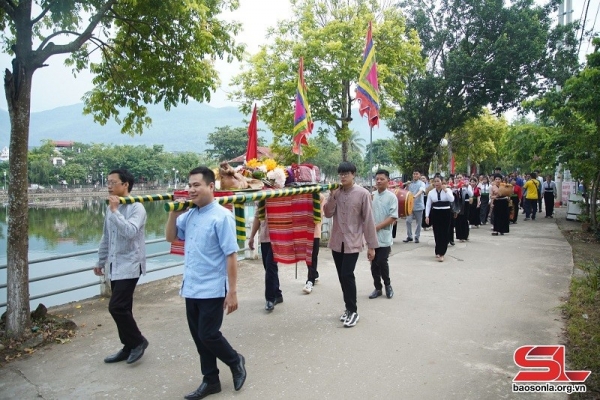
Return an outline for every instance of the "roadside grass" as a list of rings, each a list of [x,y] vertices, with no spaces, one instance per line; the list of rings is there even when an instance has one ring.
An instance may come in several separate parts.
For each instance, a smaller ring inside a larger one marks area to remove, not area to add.
[[[568,348],[567,355],[568,370],[589,370],[593,372],[585,383],[588,389],[586,393],[571,394],[571,399],[600,399],[600,262],[593,260],[582,263],[576,266],[584,273],[573,276],[570,287],[570,297],[563,307],[563,311],[567,319],[566,332]]]

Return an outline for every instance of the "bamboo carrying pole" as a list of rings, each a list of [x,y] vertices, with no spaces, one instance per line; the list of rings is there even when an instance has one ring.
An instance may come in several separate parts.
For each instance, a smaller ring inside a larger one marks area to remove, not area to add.
[[[217,197],[216,200],[220,205],[233,204],[242,204],[251,201],[258,201],[273,198],[290,196],[300,194],[318,193],[323,191],[337,189],[340,185],[337,183],[333,183],[329,184],[315,185],[293,188],[271,189],[254,192],[242,193],[229,196]],[[164,206],[165,211],[181,211],[195,206],[191,200],[185,200],[178,202],[167,202]]]

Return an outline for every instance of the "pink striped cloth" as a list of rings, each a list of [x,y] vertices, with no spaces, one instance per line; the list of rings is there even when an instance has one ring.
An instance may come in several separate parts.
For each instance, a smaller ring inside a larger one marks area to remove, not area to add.
[[[266,204],[267,223],[268,223],[271,244],[275,261],[280,263],[291,264],[301,261],[305,261],[309,265],[311,264],[315,223],[314,219],[313,194],[302,194],[292,196],[267,199]]]

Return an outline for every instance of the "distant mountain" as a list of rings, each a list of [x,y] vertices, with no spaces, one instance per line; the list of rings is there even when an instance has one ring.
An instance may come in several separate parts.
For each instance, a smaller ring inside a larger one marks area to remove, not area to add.
[[[246,127],[250,116],[243,115],[234,107],[224,107],[218,108],[198,102],[191,102],[186,105],[180,105],[167,112],[161,105],[152,105],[147,108],[153,125],[145,130],[143,135],[133,137],[121,134],[119,125],[110,120],[104,127],[94,122],[92,116],[84,116],[82,112],[83,104],[77,104],[31,114],[30,147],[39,146],[43,140],[61,140],[85,143],[105,143],[119,145],[141,145],[150,146],[161,143],[166,151],[188,151],[201,152],[206,150],[207,136],[219,127],[227,126],[236,127]],[[10,127],[8,113],[4,110],[0,110],[0,147],[8,146]],[[365,141],[365,146],[369,141],[369,133],[366,120],[360,121],[352,129],[358,130]],[[383,125],[374,131],[373,140],[392,137],[392,133]],[[273,136],[264,123],[259,123],[260,135],[270,144]]]

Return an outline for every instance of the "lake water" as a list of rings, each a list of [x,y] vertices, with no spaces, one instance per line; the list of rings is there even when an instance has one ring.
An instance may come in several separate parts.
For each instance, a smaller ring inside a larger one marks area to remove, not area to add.
[[[69,208],[29,208],[29,261],[48,257],[89,250],[97,249],[101,238],[106,206],[103,198],[86,198]],[[30,265],[30,279],[89,267],[89,271],[30,283],[30,296],[34,296],[100,281],[91,270],[97,260],[97,253],[92,254]],[[164,238],[164,225],[168,216],[163,208],[164,202],[144,203],[147,213],[146,240]],[[92,297],[100,294],[100,285],[30,301],[33,310],[40,302],[48,307]],[[3,206],[0,210],[0,265],[7,265],[7,208]],[[147,271],[184,261],[183,257],[176,254],[147,259]],[[140,283],[164,278],[182,273],[183,266],[148,273],[140,279]],[[171,245],[164,241],[148,245],[146,247],[147,255],[169,251]],[[0,269],[0,284],[6,284],[7,269]],[[7,295],[5,287],[0,292],[0,303],[6,303]],[[7,307],[0,307],[0,314],[4,313]]]

